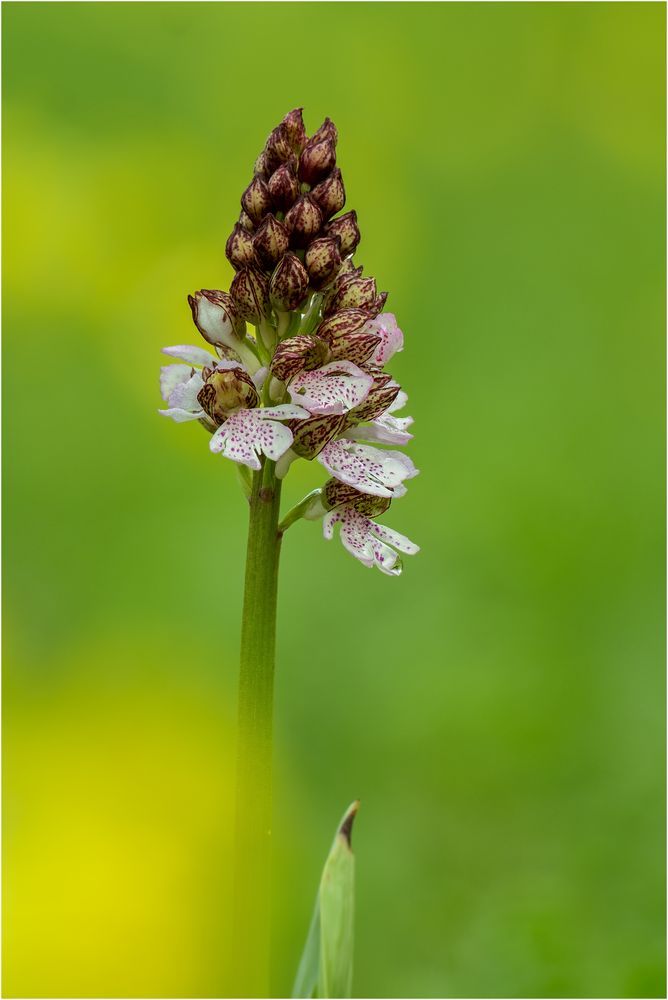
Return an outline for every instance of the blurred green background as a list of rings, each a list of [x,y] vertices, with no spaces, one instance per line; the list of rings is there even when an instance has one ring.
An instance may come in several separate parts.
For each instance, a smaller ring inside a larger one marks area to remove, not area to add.
[[[223,250],[257,151],[282,114],[302,103],[310,132],[329,113],[340,128],[339,161],[364,234],[358,258],[390,296],[408,343],[392,369],[410,394],[417,435],[410,451],[422,473],[386,521],[423,545],[398,581],[364,569],[312,524],[298,524],[286,538],[282,571],[276,716],[274,992],[289,991],[335,822],[353,796],[363,800],[355,836],[358,870],[356,994],[363,996],[659,996],[664,994],[663,640],[664,636],[664,6],[660,4],[421,4],[13,3],[4,5],[4,309],[5,551],[4,782],[4,994],[10,996],[218,996],[224,990],[234,706],[246,516],[232,464],[210,456],[202,430],[158,418],[160,346],[197,340],[185,296],[198,287],[227,287],[232,275]],[[288,503],[322,481],[320,466],[298,463],[287,482]]]

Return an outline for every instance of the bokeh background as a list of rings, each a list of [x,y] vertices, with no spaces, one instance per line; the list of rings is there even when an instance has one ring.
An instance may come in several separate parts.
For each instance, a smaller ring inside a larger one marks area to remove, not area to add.
[[[4,992],[6,996],[219,996],[224,991],[234,707],[246,516],[231,463],[210,456],[201,429],[160,420],[157,375],[161,345],[197,341],[185,295],[198,287],[227,287],[232,276],[223,247],[265,135],[290,108],[303,104],[310,132],[329,113],[340,127],[339,160],[364,233],[358,257],[386,289],[408,340],[393,369],[409,392],[416,433],[411,452],[422,473],[386,520],[423,545],[398,581],[364,569],[310,523],[287,534],[282,570],[276,716],[274,992],[288,993],[309,920],[319,872],[339,816],[352,797],[363,799],[355,837],[358,871],[357,996],[650,997],[664,995],[663,639],[664,635],[664,5],[651,3],[421,4],[14,3],[3,6],[4,132]],[[288,502],[322,481],[318,466],[300,463],[287,481]]]

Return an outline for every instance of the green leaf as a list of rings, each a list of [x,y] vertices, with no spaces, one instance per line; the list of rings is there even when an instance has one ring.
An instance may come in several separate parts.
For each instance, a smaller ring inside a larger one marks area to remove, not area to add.
[[[351,847],[351,833],[353,821],[360,804],[356,801],[346,811],[338,828],[323,870],[313,916],[293,989],[293,998],[350,998],[352,988],[354,904],[354,857]]]

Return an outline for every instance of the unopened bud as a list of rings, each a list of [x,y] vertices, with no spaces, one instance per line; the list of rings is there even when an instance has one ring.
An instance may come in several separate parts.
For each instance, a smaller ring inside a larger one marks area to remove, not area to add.
[[[299,259],[294,253],[288,252],[281,259],[271,277],[269,286],[271,301],[277,310],[286,312],[297,308],[303,301],[307,294],[309,282],[308,273]]]
[[[253,232],[255,228],[254,223],[244,210],[242,209],[239,216],[238,224],[244,229],[248,232]]]
[[[289,141],[294,151],[299,155],[306,142],[306,134],[302,114],[303,108],[296,108],[283,118],[283,124],[286,129]]]
[[[330,175],[312,189],[311,196],[316,202],[322,211],[324,218],[329,218],[344,207],[345,201],[345,191],[340,170],[336,167]]]
[[[377,297],[377,291],[375,279],[368,277],[351,277],[343,283],[326,307],[326,314],[329,315],[341,309],[356,309],[369,310],[375,302]]]
[[[271,371],[274,376],[282,381],[286,382],[302,371],[309,371],[319,367],[326,361],[329,353],[325,343],[313,336],[307,335],[298,335],[278,344],[271,363]]]
[[[258,392],[250,376],[240,366],[230,368],[216,368],[207,372],[204,385],[198,394],[197,399],[204,410],[217,425],[222,424],[229,414],[239,409],[246,409],[258,407],[259,401]]]
[[[246,324],[240,316],[233,299],[228,293],[218,290],[209,290],[203,289],[188,297],[194,322],[202,337],[210,344],[221,347],[226,346],[234,349],[239,341],[245,337]]]
[[[333,280],[339,269],[341,262],[338,239],[330,237],[323,237],[312,241],[307,248],[305,255],[305,263],[309,276],[311,285],[317,290],[322,289]]]
[[[388,297],[388,292],[381,292],[376,298],[370,310],[376,315],[382,312]]]
[[[342,310],[322,321],[315,331],[316,336],[330,343],[339,337],[351,334],[361,329],[369,320],[366,311],[354,309]]]
[[[271,200],[268,188],[266,182],[257,175],[251,182],[243,194],[241,200],[242,207],[254,224],[257,224],[271,208]]]
[[[296,161],[293,159],[281,165],[270,177],[268,183],[269,191],[275,211],[287,212],[289,208],[293,205],[299,194],[300,188],[296,173]]]
[[[238,313],[247,321],[257,326],[269,310],[269,298],[268,281],[262,273],[254,267],[246,267],[237,272],[230,286],[230,292],[237,307]]]
[[[286,215],[285,224],[289,231],[292,245],[298,247],[305,247],[316,235],[320,230],[322,223],[322,215],[318,206],[312,201],[307,194],[298,199]]]
[[[264,153],[270,174],[282,163],[288,160],[292,155],[293,150],[288,137],[288,132],[283,122],[273,130],[268,138],[265,146]]]
[[[338,131],[332,120],[328,117],[326,117],[323,123],[310,139],[310,143],[314,143],[329,139],[335,146],[338,139]]]
[[[381,342],[381,337],[361,330],[354,333],[336,339],[330,346],[332,360],[348,360],[359,366],[363,366],[370,359]]]
[[[302,151],[299,161],[298,176],[304,182],[312,185],[329,173],[334,168],[336,161],[336,153],[334,143],[328,139],[322,141],[310,142]]]
[[[326,227],[327,235],[338,236],[341,243],[341,249],[342,255],[346,256],[353,253],[359,244],[361,237],[359,228],[357,222],[357,214],[355,209],[337,218],[328,223]]]
[[[233,266],[237,270],[254,262],[253,239],[252,235],[239,223],[237,223],[227,241],[225,251],[227,258]]]
[[[254,164],[254,176],[256,176],[266,180],[271,172],[269,164],[269,160],[266,151],[263,150],[257,158]]]
[[[275,265],[288,248],[289,242],[289,234],[285,225],[277,220],[273,214],[269,213],[264,218],[252,239],[252,245],[258,261],[265,270],[273,270]]]

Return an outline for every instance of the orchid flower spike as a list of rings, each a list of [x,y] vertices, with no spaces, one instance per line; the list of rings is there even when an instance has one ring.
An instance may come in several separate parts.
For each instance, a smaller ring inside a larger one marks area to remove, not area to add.
[[[401,555],[416,553],[419,548],[395,530],[377,524],[375,518],[406,492],[405,483],[419,473],[410,458],[398,449],[410,442],[412,418],[394,415],[406,404],[406,394],[384,367],[405,345],[394,314],[383,311],[387,296],[352,258],[361,239],[356,212],[341,213],[347,196],[336,158],[337,130],[328,118],[310,139],[304,128],[301,109],[295,109],[272,131],[255,163],[254,174],[241,197],[241,212],[226,242],[226,256],[235,272],[228,291],[201,289],[188,297],[193,320],[207,347],[180,346],[163,349],[176,363],[161,368],[160,386],[166,407],[158,412],[178,422],[198,421],[210,434],[209,449],[257,472],[268,462],[275,462],[275,475],[283,479],[295,460],[317,461],[331,477],[323,489],[308,495],[282,520],[281,531],[301,517],[323,519],[325,538],[331,538],[338,523],[343,546],[364,564],[396,577],[401,571]]]

